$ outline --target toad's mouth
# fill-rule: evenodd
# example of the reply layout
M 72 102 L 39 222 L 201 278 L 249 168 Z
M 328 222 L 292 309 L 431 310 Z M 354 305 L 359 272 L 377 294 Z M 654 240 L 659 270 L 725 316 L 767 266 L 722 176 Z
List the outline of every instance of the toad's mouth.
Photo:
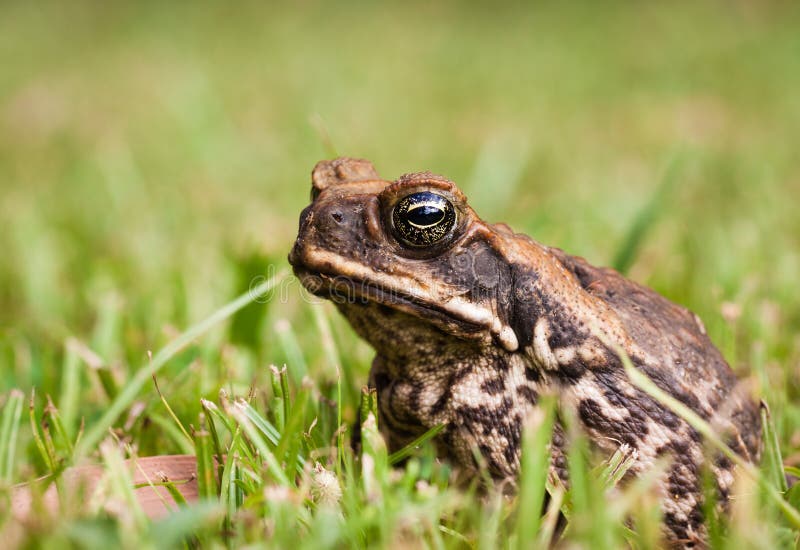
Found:
M 325 273 L 310 271 L 300 268 L 295 268 L 295 274 L 306 289 L 313 294 L 330 300 L 341 307 L 358 306 L 373 303 L 380 304 L 424 320 L 450 331 L 454 330 L 468 334 L 473 334 L 487 330 L 491 327 L 472 320 L 456 317 L 444 307 L 429 300 L 424 300 L 393 288 L 387 288 L 362 280 L 356 280 L 338 275 L 333 276 Z
M 518 343 L 515 332 L 498 317 L 491 307 L 470 301 L 461 293 L 434 291 L 413 278 L 377 272 L 361 264 L 315 247 L 304 249 L 302 255 L 295 249 L 289 257 L 296 275 L 307 290 L 313 294 L 326 298 L 343 307 L 350 305 L 354 307 L 368 303 L 380 304 L 411 315 L 441 328 L 447 332 L 467 336 L 477 336 L 488 331 L 498 343 L 508 351 L 517 351 Z

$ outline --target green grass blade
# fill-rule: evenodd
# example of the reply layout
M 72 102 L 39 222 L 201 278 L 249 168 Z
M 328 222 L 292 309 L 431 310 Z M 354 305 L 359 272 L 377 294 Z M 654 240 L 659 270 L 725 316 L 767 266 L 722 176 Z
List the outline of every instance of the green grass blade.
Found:
M 205 414 L 200 412 L 198 421 L 199 427 L 194 436 L 195 450 L 197 461 L 198 493 L 199 497 L 207 500 L 216 499 L 219 493 L 214 467 L 213 446 L 210 435 L 206 425 L 207 424 Z
M 135 494 L 135 486 L 132 481 L 126 462 L 116 442 L 109 437 L 100 444 L 100 452 L 107 471 L 107 479 L 112 490 L 112 494 L 123 502 L 126 508 L 126 515 L 139 531 L 143 531 L 147 523 L 147 519 Z
M 290 373 L 295 384 L 299 384 L 307 374 L 308 369 L 303 352 L 296 335 L 289 320 L 285 319 L 280 319 L 275 323 L 274 328 L 288 365 L 290 366 Z
M 230 302 L 202 321 L 192 326 L 169 343 L 157 353 L 149 364 L 139 370 L 126 384 L 124 388 L 111 404 L 101 418 L 88 428 L 75 450 L 75 456 L 80 459 L 91 451 L 130 405 L 150 378 L 160 370 L 169 360 L 197 338 L 228 318 L 237 311 L 255 301 L 258 296 L 268 292 L 284 277 L 284 273 L 280 273 L 271 279 L 264 282 Z
M 670 161 L 658 186 L 650 199 L 635 218 L 612 263 L 612 267 L 623 274 L 627 273 L 634 261 L 648 233 L 656 223 L 659 217 L 668 207 L 668 201 L 679 175 L 682 164 L 682 156 L 675 156 Z
M 440 424 L 431 428 L 413 441 L 397 451 L 389 455 L 388 459 L 389 465 L 395 465 L 414 454 L 422 445 L 436 437 L 446 426 L 445 424 Z
M 561 508 L 564 501 L 565 490 L 559 486 L 554 489 L 550 494 L 550 500 L 546 511 L 541 521 L 541 526 L 538 532 L 534 548 L 552 548 L 555 542 L 554 539 L 555 532 L 561 512 Z
M 52 426 L 58 439 L 59 446 L 66 454 L 66 460 L 71 460 L 73 449 L 73 445 L 67 432 L 58 410 L 52 401 L 51 397 L 47 395 L 47 401 L 44 412 L 44 417 L 48 426 Z
M 526 548 L 535 538 L 540 528 L 545 495 L 545 486 L 549 471 L 550 459 L 550 450 L 548 446 L 551 439 L 555 416 L 553 399 L 542 399 L 534 413 L 526 422 L 523 437 L 523 448 L 520 459 L 519 493 L 517 499 L 516 541 L 518 548 Z
M 244 401 L 239 400 L 234 403 L 230 409 L 231 414 L 257 450 L 261 458 L 266 465 L 267 471 L 278 483 L 285 486 L 289 486 L 291 482 L 284 472 L 279 462 L 270 448 L 264 432 L 257 428 L 246 413 L 247 405 Z
M 74 437 L 77 428 L 76 423 L 79 404 L 81 399 L 81 391 L 80 384 L 81 374 L 79 356 L 75 339 L 68 339 L 64 347 L 65 351 L 62 374 L 61 385 L 61 389 L 58 401 L 65 429 L 70 437 Z
M 286 385 L 282 382 L 286 377 L 286 365 L 280 370 L 272 364 L 270 368 L 273 397 L 273 401 L 271 409 L 275 420 L 276 427 L 279 432 L 283 431 L 285 426 L 286 420 L 289 414 L 288 391 Z
M 281 433 L 262 415 L 251 406 L 250 404 L 243 400 L 238 400 L 236 404 L 243 413 L 247 419 L 270 444 L 275 448 L 279 448 L 282 437 Z M 296 454 L 296 466 L 298 473 L 303 471 L 305 460 L 301 455 Z M 283 433 L 294 433 L 290 428 Z
M 29 401 L 29 416 L 30 428 L 38 451 L 42 459 L 51 473 L 55 473 L 56 466 L 52 459 L 52 457 L 46 447 L 42 433 L 39 428 L 39 423 L 36 416 L 35 403 L 35 391 L 32 388 Z
M 222 444 L 214 419 L 214 415 L 208 414 L 208 408 L 205 400 L 201 399 L 201 403 L 211 438 L 211 440 L 213 447 L 215 460 L 217 465 L 216 469 L 217 485 L 221 488 L 222 479 L 224 468 L 224 462 L 223 464 L 224 454 Z
M 7 484 L 11 484 L 16 453 L 16 448 L 24 399 L 24 395 L 19 389 L 13 389 L 9 394 L 7 401 L 4 407 L 0 424 L 0 479 Z
M 178 487 L 178 485 L 183 485 L 190 482 L 188 480 L 179 482 L 175 482 L 162 477 L 159 481 L 155 481 L 149 480 L 145 483 L 134 484 L 133 488 L 137 490 L 142 488 L 149 487 L 153 488 L 158 487 L 164 487 L 170 495 L 174 502 L 179 506 L 184 506 L 188 505 L 185 497 Z M 165 504 L 165 506 L 169 506 L 168 501 L 162 500 Z M 139 468 L 141 473 L 142 468 Z
M 150 531 L 150 538 L 155 548 L 176 548 L 189 546 L 185 539 L 195 540 L 198 533 L 208 529 L 213 529 L 222 518 L 224 513 L 222 508 L 218 503 L 204 502 L 197 503 L 190 507 L 181 508 L 164 519 L 154 523 Z M 206 547 L 206 545 L 195 542 L 198 547 Z
M 764 451 L 762 459 L 762 464 L 766 466 L 767 473 L 775 488 L 782 493 L 785 493 L 788 489 L 778 437 L 774 427 L 769 409 L 766 404 L 762 402 L 761 407 L 761 417 L 763 429 Z
M 272 446 L 277 446 L 280 440 L 281 434 L 268 420 L 261 415 L 247 402 L 241 399 L 236 401 L 235 406 L 239 408 L 244 414 L 247 419 L 252 423 L 267 440 Z

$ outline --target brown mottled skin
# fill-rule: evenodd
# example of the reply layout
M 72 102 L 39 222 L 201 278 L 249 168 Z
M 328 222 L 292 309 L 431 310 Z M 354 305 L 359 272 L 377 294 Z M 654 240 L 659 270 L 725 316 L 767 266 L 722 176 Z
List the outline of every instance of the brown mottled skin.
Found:
M 301 213 L 298 237 L 289 258 L 298 277 L 310 291 L 332 299 L 357 332 L 377 350 L 369 381 L 379 391 L 380 426 L 391 448 L 396 449 L 434 425 L 447 425 L 436 441 L 441 454 L 466 467 L 474 467 L 476 449 L 496 478 L 513 478 L 518 469 L 522 426 L 543 392 L 557 395 L 560 407 L 572 409 L 596 448 L 609 455 L 625 442 L 639 453 L 630 475 L 648 470 L 660 456 L 672 456 L 671 467 L 659 480 L 666 542 L 673 546 L 704 546 L 706 535 L 702 520 L 699 474 L 704 455 L 700 435 L 684 421 L 630 383 L 613 345 L 623 348 L 634 364 L 661 388 L 715 426 L 737 453 L 749 460 L 757 460 L 761 441 L 758 405 L 736 387 L 736 377 L 709 339 L 698 316 L 610 269 L 593 267 L 584 260 L 545 246 L 500 224 L 487 224 L 477 216 L 453 182 L 429 173 L 408 174 L 393 183 L 381 179 L 369 161 L 342 158 L 318 163 L 313 172 L 312 204 Z M 412 246 L 402 240 L 392 213 L 403 198 L 423 191 L 432 192 L 452 203 L 455 222 L 445 238 L 427 246 Z M 711 464 L 723 502 L 727 500 L 733 479 L 733 464 L 720 456 Z M 558 426 L 552 445 L 552 471 L 565 479 L 564 439 Z

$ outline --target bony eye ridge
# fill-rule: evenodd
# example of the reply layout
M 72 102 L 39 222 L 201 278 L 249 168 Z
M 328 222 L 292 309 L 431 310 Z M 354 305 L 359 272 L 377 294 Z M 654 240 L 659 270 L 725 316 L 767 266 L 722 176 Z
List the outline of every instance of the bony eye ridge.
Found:
M 424 191 L 411 194 L 401 199 L 394 208 L 392 214 L 392 224 L 395 235 L 403 244 L 414 247 L 420 247 L 429 246 L 440 242 L 450 235 L 456 223 L 456 214 L 452 203 L 444 196 L 432 192 Z

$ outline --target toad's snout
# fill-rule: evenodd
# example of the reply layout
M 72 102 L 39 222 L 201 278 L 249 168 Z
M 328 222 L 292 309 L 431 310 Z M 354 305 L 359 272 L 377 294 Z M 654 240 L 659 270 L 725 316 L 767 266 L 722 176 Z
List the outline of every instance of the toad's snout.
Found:
M 323 193 L 301 213 L 297 239 L 289 256 L 289 262 L 296 268 L 310 268 L 314 262 L 314 251 L 320 250 L 335 251 L 341 255 L 363 260 L 374 247 L 382 230 L 378 205 L 374 197 L 359 195 L 348 197 L 339 196 L 330 198 Z

